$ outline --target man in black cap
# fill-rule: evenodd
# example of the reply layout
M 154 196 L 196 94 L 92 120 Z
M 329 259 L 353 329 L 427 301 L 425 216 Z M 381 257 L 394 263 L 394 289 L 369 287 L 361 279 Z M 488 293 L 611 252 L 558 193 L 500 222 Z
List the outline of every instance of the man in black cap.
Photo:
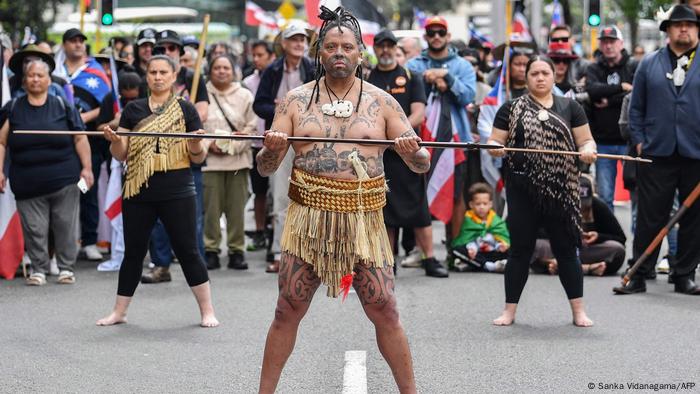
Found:
M 146 68 L 146 64 L 151 57 L 153 48 L 156 42 L 156 38 L 157 31 L 152 28 L 147 28 L 138 32 L 136 43 L 135 60 L 134 62 L 137 73 L 141 76 L 145 85 Z
M 586 90 L 592 103 L 589 122 L 592 133 L 599 153 L 627 155 L 626 142 L 620 132 L 618 123 L 620 116 L 623 97 L 630 92 L 637 63 L 631 58 L 623 47 L 623 39 L 622 32 L 615 26 L 602 27 L 598 38 L 601 53 L 596 62 L 589 65 L 586 72 Z M 617 160 L 600 158 L 596 163 L 596 181 L 598 193 L 612 211 L 614 211 L 613 203 L 614 199 L 615 181 L 617 174 Z
M 153 49 L 153 55 L 165 55 L 173 59 L 178 66 L 176 81 L 174 85 L 175 95 L 183 97 L 188 100 L 191 94 L 194 77 L 194 70 L 180 66 L 180 58 L 184 53 L 184 46 L 177 32 L 170 30 L 165 30 L 156 33 L 156 43 Z M 150 255 L 155 266 L 147 273 L 142 276 L 142 283 L 152 283 L 169 282 L 171 278 L 169 268 L 173 258 L 171 245 L 162 223 L 158 220 L 151 234 Z M 194 163 L 191 167 L 193 174 L 197 196 L 196 200 L 197 206 L 197 240 L 200 251 L 204 259 L 203 228 L 203 189 L 201 165 Z M 206 122 L 209 104 L 205 81 L 200 73 L 198 88 L 194 103 L 202 122 Z
M 695 12 L 687 5 L 675 5 L 668 19 L 661 22 L 660 30 L 667 33 L 668 45 L 645 57 L 641 62 L 635 78 L 629 112 L 630 139 L 640 155 L 653 160 L 651 164 L 637 165 L 638 209 L 633 248 L 635 262 L 668 221 L 676 192 L 680 201 L 684 201 L 700 181 L 700 139 L 697 132 L 700 120 L 700 63 L 696 58 L 698 43 L 699 23 Z M 693 281 L 700 256 L 700 203 L 696 203 L 688 208 L 680 220 L 676 261 L 671 276 L 676 292 L 693 295 L 700 295 L 700 287 Z M 645 275 L 653 270 L 659 254 L 658 246 L 626 285 L 613 289 L 618 295 L 646 292 Z
M 390 241 L 395 244 L 399 227 L 415 232 L 416 241 L 425 260 L 434 260 L 431 218 L 428 206 L 426 190 L 426 179 L 424 174 L 417 174 L 410 170 L 400 157 L 393 150 L 386 150 L 384 157 L 385 174 L 391 185 L 391 193 L 387 193 L 387 204 L 384 208 L 384 216 Z M 377 67 L 370 72 L 368 82 L 387 92 L 398 101 L 414 129 L 419 129 L 425 117 L 426 96 L 421 74 L 413 73 L 404 67 L 398 65 L 395 58 L 398 40 L 390 30 L 386 29 L 375 35 L 373 47 L 378 60 Z M 420 266 L 433 266 L 422 261 Z
M 74 27 L 65 31 L 62 38 L 65 63 L 56 65 L 58 74 L 64 76 L 72 88 L 73 102 L 79 111 L 87 130 L 96 130 L 96 120 L 98 116 L 101 102 L 110 91 L 111 87 L 110 82 L 103 67 L 93 58 L 87 56 L 86 45 L 86 36 L 79 30 Z M 97 191 L 98 181 L 87 193 L 81 195 L 81 207 L 80 211 L 82 251 L 89 260 L 101 260 L 102 256 L 96 245 L 97 239 L 97 228 L 99 221 L 99 209 Z M 110 157 L 109 144 L 101 137 L 88 137 L 91 149 L 92 167 L 94 174 L 94 179 L 98 180 L 101 163 Z

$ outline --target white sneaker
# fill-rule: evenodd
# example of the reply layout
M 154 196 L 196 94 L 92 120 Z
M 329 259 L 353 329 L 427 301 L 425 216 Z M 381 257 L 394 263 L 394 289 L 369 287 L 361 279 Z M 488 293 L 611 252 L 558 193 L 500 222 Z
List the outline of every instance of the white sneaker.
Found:
M 405 268 L 422 268 L 422 261 L 421 263 L 422 257 L 421 252 L 417 249 L 413 249 L 401 262 L 401 266 Z
M 507 261 L 506 259 L 502 259 L 504 260 L 499 260 L 495 262 L 495 272 L 501 273 L 505 272 Z
M 82 250 L 85 254 L 87 259 L 90 260 L 102 260 L 103 256 L 98 249 L 96 245 L 92 244 L 94 245 L 89 245 L 82 248 Z
M 117 262 L 112 260 L 108 260 L 99 264 L 96 269 L 101 272 L 108 272 L 119 271 L 121 266 L 121 262 Z
M 55 256 L 51 258 L 50 262 L 50 266 L 49 273 L 51 276 L 55 276 L 59 275 L 59 270 L 57 265 L 57 261 L 55 257 Z
M 669 274 L 670 270 L 670 266 L 669 264 L 668 257 L 666 256 L 659 262 L 656 268 L 658 274 Z

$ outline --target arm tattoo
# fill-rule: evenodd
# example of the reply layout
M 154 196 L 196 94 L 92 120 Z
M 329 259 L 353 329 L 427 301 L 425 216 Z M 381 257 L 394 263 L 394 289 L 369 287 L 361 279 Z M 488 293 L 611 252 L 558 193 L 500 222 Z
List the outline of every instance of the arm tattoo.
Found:
M 411 137 L 418 136 L 412 128 L 403 133 L 399 136 L 400 138 Z
M 267 176 L 274 172 L 279 166 L 281 161 L 280 154 L 267 149 L 268 148 L 264 148 L 256 155 L 256 161 L 260 175 Z

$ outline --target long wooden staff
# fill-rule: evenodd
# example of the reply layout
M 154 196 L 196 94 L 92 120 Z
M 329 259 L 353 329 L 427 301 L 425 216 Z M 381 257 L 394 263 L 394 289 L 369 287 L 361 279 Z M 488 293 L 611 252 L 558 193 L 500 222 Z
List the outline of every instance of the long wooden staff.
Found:
M 680 219 L 685 212 L 690 208 L 700 195 L 700 181 L 682 204 L 682 205 L 666 225 L 656 236 L 635 263 L 627 272 L 622 279 L 622 286 L 626 285 L 644 261 L 646 261 L 654 251 L 661 243 L 670 230 Z
M 555 154 L 577 156 L 581 156 L 582 152 L 573 151 L 551 150 L 532 149 L 522 148 L 504 148 L 505 151 L 514 152 L 536 153 L 549 154 Z M 646 163 L 652 163 L 652 160 L 638 157 L 634 157 L 626 155 L 602 154 L 598 153 L 597 157 L 601 158 L 622 160 L 625 161 L 632 161 Z
M 205 48 L 208 29 L 208 25 L 210 20 L 210 14 L 205 14 L 204 16 L 202 32 L 200 38 L 200 44 L 198 50 L 198 56 L 195 63 L 194 75 L 193 79 L 192 88 L 189 99 L 193 105 L 196 101 L 197 93 L 198 89 Z
M 193 138 L 216 139 L 247 140 L 264 140 L 264 136 L 258 135 L 236 134 L 220 134 L 206 133 L 202 134 L 186 133 L 132 132 L 134 131 L 117 131 L 116 134 L 121 136 L 134 137 L 175 138 Z M 345 139 L 318 137 L 293 137 L 288 137 L 288 141 L 297 142 L 315 142 L 344 143 L 364 145 L 379 145 L 394 146 L 394 140 L 368 139 Z M 484 149 L 500 149 L 504 147 L 496 144 L 482 144 L 463 142 L 443 142 L 423 141 L 418 144 L 423 147 L 436 148 Z M 12 132 L 16 134 L 35 135 L 76 135 L 103 136 L 104 133 L 100 131 L 58 131 L 36 130 L 16 130 Z

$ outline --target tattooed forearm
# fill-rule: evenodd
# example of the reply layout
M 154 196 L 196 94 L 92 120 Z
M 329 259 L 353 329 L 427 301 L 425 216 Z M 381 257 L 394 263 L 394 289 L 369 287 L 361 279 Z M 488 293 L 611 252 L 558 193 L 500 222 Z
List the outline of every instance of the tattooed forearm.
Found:
M 430 167 L 430 154 L 424 147 L 412 154 L 406 155 L 401 156 L 406 164 L 413 172 L 418 173 L 425 173 L 429 171 Z
M 260 175 L 266 177 L 273 173 L 279 166 L 284 157 L 286 150 L 282 152 L 275 152 L 263 147 L 263 149 L 258 153 L 256 157 L 257 169 Z
M 413 129 L 409 129 L 400 135 L 399 138 L 412 137 L 418 136 L 417 135 Z

